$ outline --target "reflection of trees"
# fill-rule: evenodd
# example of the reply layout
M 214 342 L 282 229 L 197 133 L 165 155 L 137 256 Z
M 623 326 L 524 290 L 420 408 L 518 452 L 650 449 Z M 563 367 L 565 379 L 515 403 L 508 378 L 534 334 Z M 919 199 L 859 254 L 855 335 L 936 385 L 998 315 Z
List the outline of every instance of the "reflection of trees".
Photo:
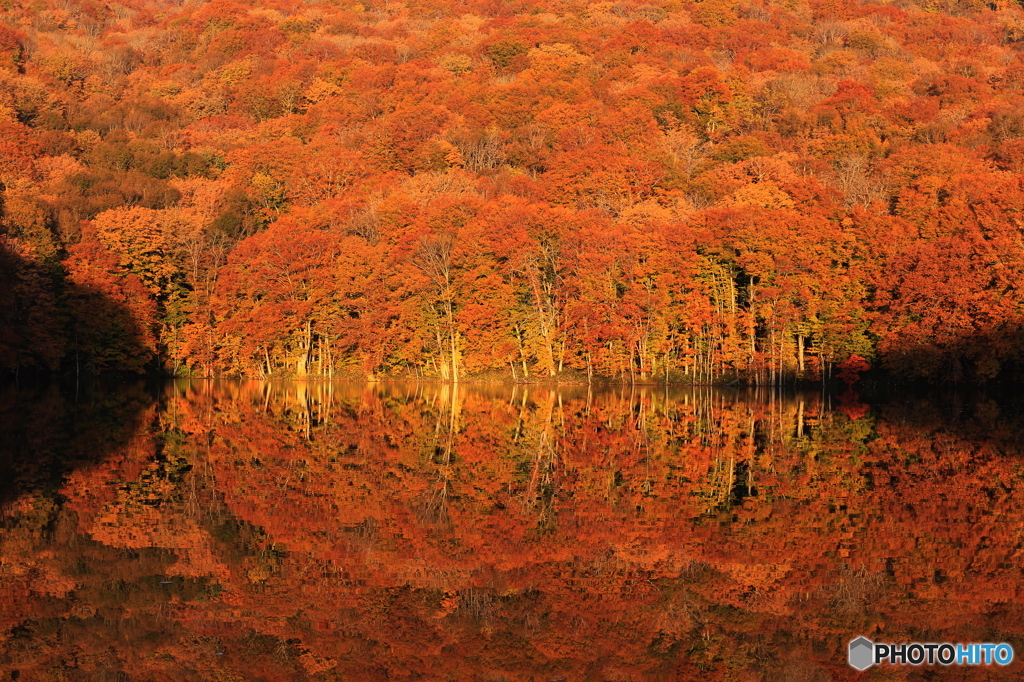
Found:
M 533 391 L 539 394 L 534 403 L 529 402 L 530 390 L 526 387 L 513 391 L 513 400 L 520 394 L 512 452 L 517 461 L 517 479 L 513 495 L 517 497 L 525 513 L 534 515 L 537 521 L 536 528 L 538 532 L 552 532 L 557 522 L 557 470 L 561 462 L 558 439 L 564 427 L 561 397 L 555 390 L 547 389 Z M 556 405 L 560 420 L 559 427 L 555 425 Z
M 438 395 L 431 396 L 430 405 L 436 412 L 432 436 L 426 444 L 428 461 L 435 465 L 436 479 L 427 496 L 426 502 L 422 506 L 421 518 L 423 522 L 441 528 L 449 528 L 451 521 L 448 512 L 449 492 L 453 451 L 458 434 L 458 422 L 460 409 L 458 385 L 446 386 L 442 387 Z
M 167 393 L 158 431 L 116 460 L 76 474 L 64 505 L 60 548 L 39 536 L 18 548 L 43 547 L 53 555 L 37 583 L 61 599 L 73 590 L 94 609 L 119 616 L 126 604 L 162 640 L 139 649 L 170 657 L 138 666 L 188 666 L 224 650 L 218 664 L 239 675 L 259 664 L 281 675 L 333 673 L 361 679 L 501 675 L 514 679 L 573 672 L 593 679 L 751 675 L 771 679 L 812 679 L 845 671 L 842 649 L 848 636 L 884 624 L 886 637 L 957 639 L 965 627 L 1013 638 L 1023 622 L 1011 602 L 1020 592 L 1018 530 L 1024 511 L 1014 495 L 1021 472 L 1010 456 L 1012 419 L 984 400 L 956 407 L 964 419 L 950 419 L 949 406 L 889 407 L 856 421 L 829 409 L 819 396 L 621 389 L 606 392 L 432 385 L 251 384 L 203 382 L 177 385 Z M 56 629 L 80 638 L 71 602 L 61 602 Z M 55 638 L 40 661 L 65 651 Z M 30 613 L 37 603 L 22 599 L 16 607 Z M 206 645 L 185 645 L 198 635 Z

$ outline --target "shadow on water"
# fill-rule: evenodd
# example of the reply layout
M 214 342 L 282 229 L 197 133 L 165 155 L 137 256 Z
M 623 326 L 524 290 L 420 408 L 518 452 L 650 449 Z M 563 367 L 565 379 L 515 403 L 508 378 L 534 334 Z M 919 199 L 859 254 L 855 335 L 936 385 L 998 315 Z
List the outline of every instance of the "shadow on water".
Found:
M 996 389 L 1008 389 L 1019 384 L 1024 377 L 1024 324 L 1002 321 L 985 330 L 976 330 L 958 335 L 950 332 L 941 340 L 930 338 L 906 338 L 901 345 L 882 354 L 882 367 L 896 383 L 956 387 L 983 386 Z
M 154 417 L 155 394 L 152 388 L 140 380 L 125 382 L 91 380 L 78 387 L 61 387 L 56 381 L 34 385 L 10 385 L 0 388 L 0 509 L 23 495 L 33 493 L 57 494 L 68 475 L 78 468 L 91 466 L 119 453 L 139 431 L 143 421 Z
M 0 235 L 0 507 L 24 494 L 39 491 L 56 493 L 66 476 L 78 468 L 99 462 L 122 449 L 137 429 L 148 408 L 154 403 L 155 393 L 144 386 L 139 374 L 153 358 L 141 322 L 135 319 L 128 303 L 100 290 L 98 282 L 74 283 L 63 277 L 58 265 L 29 256 L 14 242 Z M 133 378 L 111 379 L 110 372 Z M 104 380 L 96 376 L 103 371 L 109 374 Z M 108 279 L 116 284 L 117 276 L 108 274 Z M 108 282 L 113 292 L 120 290 Z

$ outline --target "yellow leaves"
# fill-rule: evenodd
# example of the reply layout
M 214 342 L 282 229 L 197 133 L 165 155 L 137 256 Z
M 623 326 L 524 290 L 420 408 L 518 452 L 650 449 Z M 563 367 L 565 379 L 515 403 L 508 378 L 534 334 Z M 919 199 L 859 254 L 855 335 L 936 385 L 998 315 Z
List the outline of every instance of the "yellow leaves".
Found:
M 153 83 L 150 87 L 150 93 L 156 97 L 173 97 L 179 94 L 182 90 L 181 83 L 169 79 L 164 80 L 159 80 Z
M 86 68 L 84 58 L 71 54 L 60 52 L 48 56 L 42 60 L 41 65 L 44 72 L 48 75 L 66 85 L 70 85 L 76 80 L 82 77 Z
M 299 43 L 305 41 L 317 30 L 319 22 L 305 17 L 293 16 L 283 21 L 278 25 L 278 29 L 288 36 L 289 40 L 295 43 Z
M 342 94 L 343 89 L 337 85 L 321 78 L 314 78 L 303 94 L 303 97 L 309 102 L 314 104 L 322 101 L 328 98 Z
M 3 220 L 16 227 L 21 239 L 33 245 L 37 254 L 45 258 L 55 258 L 59 249 L 59 245 L 56 241 L 52 232 L 46 224 L 46 216 L 35 193 L 27 191 L 13 191 L 8 190 L 3 197 Z
M 86 129 L 81 131 L 76 131 L 74 135 L 80 147 L 86 151 L 90 151 L 103 140 L 97 131 L 90 129 Z
M 706 0 L 695 5 L 691 11 L 691 17 L 695 22 L 708 27 L 730 26 L 736 22 L 738 18 L 735 10 L 737 5 L 733 0 Z
M 442 68 L 454 74 L 459 75 L 472 69 L 473 62 L 472 58 L 466 54 L 454 53 L 449 53 L 442 56 L 438 61 L 438 65 Z
M 234 85 L 248 78 L 252 74 L 253 66 L 252 62 L 248 59 L 230 63 L 221 68 L 217 73 L 216 78 L 230 85 Z
M 455 198 L 470 197 L 476 194 L 477 189 L 475 180 L 472 175 L 456 169 L 442 172 L 420 173 L 402 181 L 401 189 L 412 203 L 423 206 L 443 197 Z
M 417 149 L 414 167 L 420 171 L 443 171 L 453 168 L 460 168 L 464 166 L 464 159 L 459 149 L 445 139 L 434 139 L 422 145 Z
M 582 67 L 591 62 L 590 58 L 578 52 L 574 46 L 564 43 L 550 43 L 530 50 L 527 54 L 533 68 L 542 71 L 560 71 L 568 73 L 578 72 Z
M 80 161 L 69 155 L 65 154 L 58 156 L 45 156 L 35 160 L 35 166 L 39 174 L 45 182 L 58 183 L 74 175 L 84 172 L 86 168 Z
M 276 24 L 284 21 L 284 14 L 276 9 L 265 7 L 253 7 L 248 10 L 248 14 L 253 17 L 263 19 Z
M 453 145 L 447 142 L 443 142 L 439 145 L 444 152 L 444 157 L 447 164 L 451 166 L 463 166 L 464 164 L 463 158 L 460 150 Z
M 755 184 L 746 185 L 735 191 L 727 204 L 739 206 L 753 206 L 770 209 L 791 208 L 795 206 L 795 202 L 792 197 L 772 182 L 764 182 Z
M 173 178 L 169 180 L 169 184 L 182 195 L 177 204 L 177 209 L 190 211 L 204 220 L 212 219 L 216 215 L 225 191 L 223 184 L 203 178 L 195 177 L 187 178 Z
M 115 94 L 113 89 L 96 74 L 91 74 L 84 79 L 82 88 L 85 93 L 92 95 L 111 95 Z
M 709 145 L 701 141 L 690 126 L 679 123 L 662 133 L 658 141 L 660 150 L 667 156 L 670 165 L 688 177 L 693 174 L 707 157 L 710 152 Z
M 483 17 L 468 13 L 462 15 L 458 21 L 458 25 L 468 34 L 478 32 L 487 25 L 488 21 Z
M 693 206 L 685 199 L 681 198 L 665 204 L 653 199 L 649 199 L 624 207 L 620 212 L 620 219 L 626 223 L 638 225 L 661 222 L 674 222 L 684 218 L 692 212 Z
M 858 54 L 851 50 L 837 50 L 817 61 L 812 66 L 812 70 L 816 73 L 822 75 L 828 74 L 839 75 L 845 74 L 860 63 L 860 58 Z
M 270 175 L 262 172 L 255 172 L 250 181 L 250 186 L 254 188 L 261 196 L 269 196 L 275 194 L 280 191 L 280 182 Z
M 165 292 L 171 277 L 178 269 L 173 262 L 168 231 L 165 226 L 162 212 L 139 207 L 111 209 L 100 214 L 92 221 L 98 240 L 117 257 L 120 265 L 137 276 L 156 297 Z

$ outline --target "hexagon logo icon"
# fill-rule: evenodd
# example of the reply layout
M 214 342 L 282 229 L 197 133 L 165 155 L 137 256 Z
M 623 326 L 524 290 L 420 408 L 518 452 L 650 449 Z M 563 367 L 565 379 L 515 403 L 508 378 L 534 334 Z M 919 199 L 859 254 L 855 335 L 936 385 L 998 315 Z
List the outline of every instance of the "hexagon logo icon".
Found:
M 848 664 L 859 671 L 863 671 L 872 666 L 874 662 L 874 646 L 873 642 L 862 636 L 849 643 L 848 650 Z

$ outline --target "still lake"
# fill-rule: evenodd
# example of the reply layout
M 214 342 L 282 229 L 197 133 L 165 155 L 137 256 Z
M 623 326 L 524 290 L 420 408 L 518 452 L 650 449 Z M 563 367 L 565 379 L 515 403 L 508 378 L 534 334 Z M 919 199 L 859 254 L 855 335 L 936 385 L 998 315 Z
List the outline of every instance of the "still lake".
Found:
M 857 396 L 692 389 L 399 384 L 286 383 L 195 381 L 160 385 L 97 385 L 74 389 L 10 387 L 0 391 L 0 680 L 726 680 L 1019 679 L 1024 655 L 1024 420 L 1012 404 L 982 395 L 889 396 L 870 405 Z M 847 665 L 847 643 L 859 635 L 885 642 L 1010 642 L 1019 660 L 1007 667 L 876 667 L 859 674 Z

